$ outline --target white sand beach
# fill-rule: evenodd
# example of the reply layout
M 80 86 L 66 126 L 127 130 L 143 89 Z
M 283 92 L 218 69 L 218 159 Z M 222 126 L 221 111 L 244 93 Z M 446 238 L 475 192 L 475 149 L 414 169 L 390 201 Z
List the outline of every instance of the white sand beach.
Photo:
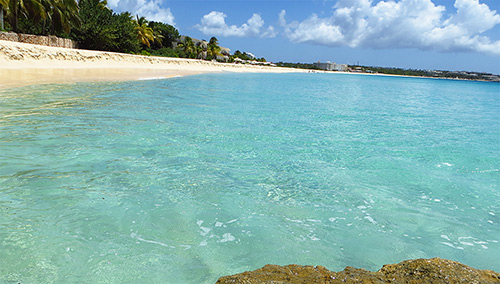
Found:
M 52 47 L 7 41 L 0 40 L 0 88 L 5 88 L 37 84 L 58 83 L 66 83 L 82 81 L 121 81 L 147 79 L 156 79 L 212 72 L 251 72 L 268 73 L 305 72 L 305 70 L 267 66 L 260 66 L 213 62 L 191 59 L 172 58 L 136 55 L 108 52 L 74 49 Z

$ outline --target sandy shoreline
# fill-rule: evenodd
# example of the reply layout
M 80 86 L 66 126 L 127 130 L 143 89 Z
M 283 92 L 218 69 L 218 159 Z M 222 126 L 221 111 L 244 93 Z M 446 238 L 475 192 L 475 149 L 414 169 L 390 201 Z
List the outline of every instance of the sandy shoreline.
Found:
M 265 66 L 257 66 L 214 62 L 190 59 L 172 58 L 134 55 L 117 53 L 75 49 L 60 48 L 13 42 L 0 40 L 0 88 L 5 88 L 39 84 L 56 83 L 67 83 L 85 81 L 123 81 L 145 79 L 156 79 L 214 72 L 245 72 L 268 73 L 306 72 L 305 70 Z

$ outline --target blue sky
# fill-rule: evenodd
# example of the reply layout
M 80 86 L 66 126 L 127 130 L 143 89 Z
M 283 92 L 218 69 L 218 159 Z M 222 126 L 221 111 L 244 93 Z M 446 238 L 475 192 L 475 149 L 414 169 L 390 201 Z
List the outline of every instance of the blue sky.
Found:
M 202 1 L 188 0 L 177 1 L 163 0 L 108 0 L 108 4 L 115 12 L 128 11 L 151 20 L 160 21 L 174 25 L 182 34 L 207 40 L 212 36 L 218 37 L 220 45 L 235 50 L 250 52 L 269 61 L 303 62 L 330 61 L 340 63 L 407 68 L 476 71 L 500 74 L 500 0 L 301 0 L 285 0 L 273 1 L 251 0 Z

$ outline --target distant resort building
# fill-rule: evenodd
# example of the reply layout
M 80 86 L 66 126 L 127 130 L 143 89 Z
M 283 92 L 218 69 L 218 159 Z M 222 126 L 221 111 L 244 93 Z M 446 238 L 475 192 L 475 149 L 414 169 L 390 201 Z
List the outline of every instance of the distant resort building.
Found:
M 231 55 L 230 50 L 229 48 L 221 47 L 220 55 L 217 55 L 217 60 L 220 61 L 228 62 L 229 60 L 229 56 Z
M 341 64 L 333 63 L 329 61 L 325 62 L 319 62 L 319 61 L 315 63 L 312 64 L 316 67 L 322 70 L 331 71 L 346 71 L 348 70 L 348 66 L 345 64 Z

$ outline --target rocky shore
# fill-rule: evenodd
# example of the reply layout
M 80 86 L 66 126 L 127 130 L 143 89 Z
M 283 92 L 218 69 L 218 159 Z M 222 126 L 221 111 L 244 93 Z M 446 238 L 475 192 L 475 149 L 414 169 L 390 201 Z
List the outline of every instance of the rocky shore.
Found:
M 447 283 L 466 283 L 489 284 L 500 283 L 500 273 L 489 270 L 478 270 L 454 261 L 438 258 L 430 259 L 418 259 L 404 261 L 397 264 L 390 264 L 384 265 L 381 269 L 376 272 L 350 267 L 346 267 L 343 271 L 337 272 L 333 272 L 321 266 L 313 266 L 289 265 L 285 266 L 271 265 L 267 265 L 259 269 L 230 276 L 221 277 L 216 284 L 241 283 L 249 284 L 266 283 L 280 284 L 311 283 L 363 283 L 367 284 L 388 283 L 396 284 Z

